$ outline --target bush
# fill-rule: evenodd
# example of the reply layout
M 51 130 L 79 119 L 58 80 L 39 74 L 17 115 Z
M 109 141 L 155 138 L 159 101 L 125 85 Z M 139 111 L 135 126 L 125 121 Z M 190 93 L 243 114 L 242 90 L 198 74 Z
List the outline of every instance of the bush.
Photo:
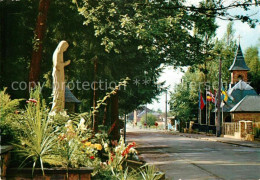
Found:
M 147 116 L 147 123 L 146 121 L 146 116 L 144 115 L 141 119 L 141 123 L 144 125 L 146 122 L 148 127 L 149 126 L 153 126 L 157 120 L 157 117 L 150 113 L 148 113 Z
M 254 134 L 255 138 L 260 138 L 260 128 L 255 127 L 254 130 Z
M 0 126 L 1 132 L 0 130 L 1 140 L 1 145 L 8 144 L 10 144 L 14 139 L 16 131 L 13 128 L 11 124 L 16 118 L 18 111 L 19 102 L 22 100 L 20 99 L 11 100 L 10 96 L 6 93 L 6 89 L 5 87 L 3 91 L 0 91 Z

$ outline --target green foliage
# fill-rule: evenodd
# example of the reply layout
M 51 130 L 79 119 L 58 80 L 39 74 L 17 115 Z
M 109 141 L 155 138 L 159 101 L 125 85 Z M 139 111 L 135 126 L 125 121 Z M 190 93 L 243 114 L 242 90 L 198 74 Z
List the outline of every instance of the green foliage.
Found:
M 7 117 L 10 113 L 15 113 L 15 109 L 16 111 L 19 105 L 19 102 L 22 100 L 20 99 L 11 100 L 10 95 L 9 96 L 6 92 L 6 88 L 5 88 L 1 91 L 0 92 L 0 110 L 1 108 L 0 115 L 1 121 L 4 121 L 5 117 L 6 119 Z
M 163 175 L 163 173 L 159 171 L 154 167 L 156 166 L 150 165 L 146 165 L 142 167 L 141 166 L 140 172 L 142 176 L 143 180 L 159 180 Z
M 10 95 L 9 96 L 6 92 L 6 88 L 5 88 L 1 91 L 0 92 L 0 127 L 1 143 L 2 145 L 7 144 L 12 142 L 15 136 L 15 132 L 10 124 L 10 122 L 14 121 L 16 116 L 15 112 L 16 113 L 20 112 L 18 110 L 19 102 L 23 99 L 19 99 L 11 100 Z
M 176 86 L 174 91 L 171 95 L 170 104 L 171 109 L 171 113 L 179 120 L 183 121 L 184 122 L 188 121 L 197 116 L 198 102 L 198 90 L 200 85 L 203 85 L 203 83 L 200 84 L 202 77 L 202 73 L 197 70 L 196 72 L 192 73 L 189 71 L 186 72 L 183 78 L 183 83 Z
M 260 138 L 260 128 L 255 127 L 253 130 L 254 135 L 256 138 Z
M 107 134 L 96 134 L 93 137 L 93 131 L 86 126 L 85 118 L 81 118 L 80 123 L 75 123 L 71 120 L 67 120 L 69 121 L 63 126 L 59 126 L 55 132 L 57 139 L 57 145 L 53 153 L 56 154 L 57 159 L 52 162 L 47 162 L 50 164 L 55 166 L 60 165 L 63 167 L 68 168 L 91 167 L 95 167 L 94 174 L 97 173 L 98 167 L 101 160 L 100 159 L 98 154 L 102 149 L 101 142 L 107 139 Z
M 55 157 L 53 153 L 54 149 L 54 145 L 56 144 L 56 138 L 54 134 L 52 125 L 48 116 L 49 109 L 46 106 L 45 101 L 40 98 L 40 91 L 38 87 L 34 92 L 31 93 L 30 98 L 27 102 L 28 104 L 25 111 L 21 113 L 15 124 L 19 130 L 18 134 L 19 144 L 14 144 L 18 153 L 23 157 L 24 157 L 24 161 L 21 165 L 28 160 L 33 162 L 33 171 L 38 162 L 40 165 L 44 175 L 44 163 L 48 163 L 50 161 L 54 161 Z
M 174 91 L 171 95 L 170 105 L 172 114 L 179 120 L 183 123 L 192 120 L 198 116 L 198 92 L 200 89 L 205 101 L 205 89 L 211 90 L 213 92 L 218 89 L 219 60 L 220 57 L 222 60 L 222 81 L 226 89 L 231 79 L 230 75 L 229 68 L 234 60 L 236 48 L 237 48 L 236 43 L 234 39 L 234 31 L 232 27 L 233 23 L 229 23 L 224 37 L 220 40 L 216 40 L 213 45 L 215 45 L 208 49 L 207 57 L 204 58 L 204 63 L 194 67 L 189 68 L 185 74 L 182 79 L 182 83 L 177 85 Z M 212 110 L 215 106 L 211 104 L 209 108 Z M 214 40 L 210 40 L 211 42 Z
M 97 103 L 96 107 L 93 107 L 93 109 L 92 114 L 94 115 L 98 112 L 99 108 L 103 105 L 107 105 L 106 102 L 111 96 L 116 94 L 119 90 L 122 87 L 126 87 L 129 80 L 130 80 L 128 77 L 126 78 L 120 82 L 118 84 L 113 90 L 112 88 L 112 91 L 108 93 L 105 94 L 107 95 L 103 97 L 103 99 L 97 101 Z
M 124 138 L 122 137 L 121 137 L 118 144 L 116 142 L 116 147 L 114 148 L 108 146 L 108 143 L 103 141 L 102 145 L 103 145 L 105 152 L 108 153 L 108 158 L 107 162 L 101 162 L 99 171 L 94 178 L 95 179 L 111 179 L 115 180 L 128 179 L 136 179 L 137 174 L 133 171 L 129 172 L 129 168 L 123 169 L 123 164 L 128 157 L 129 155 L 138 153 L 137 152 L 134 148 L 136 144 L 134 142 L 130 143 L 126 146 L 124 142 Z
M 231 78 L 231 74 L 229 70 L 230 67 L 233 62 L 235 55 L 235 53 L 237 48 L 237 44 L 234 38 L 234 34 L 235 32 L 233 28 L 233 23 L 229 23 L 227 26 L 226 32 L 224 36 L 221 40 L 216 40 L 213 50 L 212 50 L 214 55 L 212 60 L 209 62 L 207 67 L 208 69 L 208 81 L 209 81 L 216 84 L 215 86 L 216 90 L 218 87 L 217 83 L 218 79 L 219 65 L 219 58 L 221 58 L 222 62 L 222 73 L 221 71 L 222 77 L 222 82 L 227 85 L 230 82 Z
M 259 95 L 260 91 L 260 63 L 259 52 L 257 47 L 248 47 L 250 48 L 246 49 L 244 56 L 247 65 L 250 69 L 250 71 L 248 73 L 248 81 L 252 83 L 249 84 L 256 90 Z
M 155 122 L 158 120 L 156 116 L 150 113 L 148 113 L 147 116 L 147 122 L 146 119 L 146 115 L 143 115 L 141 119 L 141 122 L 142 124 L 147 123 L 147 126 L 154 126 Z

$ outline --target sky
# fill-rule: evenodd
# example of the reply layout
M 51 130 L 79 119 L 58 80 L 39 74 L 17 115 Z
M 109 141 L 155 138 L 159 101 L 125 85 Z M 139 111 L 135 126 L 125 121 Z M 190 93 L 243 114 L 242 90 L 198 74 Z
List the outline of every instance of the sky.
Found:
M 240 41 L 241 46 L 243 53 L 249 47 L 254 46 L 258 46 L 259 54 L 260 52 L 260 27 L 259 23 L 253 30 L 247 23 L 243 23 L 240 21 L 234 21 L 233 29 L 235 30 L 235 38 L 237 38 L 237 43 L 238 41 L 239 34 L 241 36 Z M 164 81 L 166 82 L 165 86 L 169 86 L 169 91 L 173 91 L 175 85 L 181 82 L 181 79 L 184 73 L 179 70 L 181 69 L 174 70 L 174 68 L 172 67 L 169 67 L 165 68 L 159 79 L 159 83 Z M 158 101 L 154 100 L 152 104 L 148 104 L 148 108 L 155 109 L 153 110 L 161 109 L 164 113 L 165 109 L 165 93 L 161 94 L 163 95 L 158 96 Z M 219 26 L 216 32 L 216 38 L 221 39 L 224 35 L 226 31 L 227 23 L 228 25 L 229 21 L 225 21 L 220 19 L 216 19 L 216 22 Z M 232 13 L 241 14 L 256 14 L 252 17 L 259 19 L 260 21 L 260 7 L 256 8 L 254 8 L 247 12 L 242 11 L 244 10 L 239 9 L 235 9 Z M 196 3 L 199 1 L 195 0 L 189 0 L 189 3 L 196 2 Z M 169 96 L 170 94 L 168 91 L 168 99 L 169 101 Z M 169 111 L 169 104 L 167 108 Z M 185 71 L 188 68 L 184 68 Z

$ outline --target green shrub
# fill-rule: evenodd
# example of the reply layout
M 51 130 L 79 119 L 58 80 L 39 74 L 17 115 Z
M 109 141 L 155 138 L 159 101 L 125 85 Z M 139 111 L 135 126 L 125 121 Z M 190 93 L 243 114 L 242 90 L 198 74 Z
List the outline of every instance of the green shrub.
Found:
M 157 180 L 161 179 L 164 174 L 156 169 L 155 166 L 150 165 L 146 165 L 142 167 L 141 166 L 140 172 L 142 176 L 142 179 L 145 180 Z
M 12 123 L 16 119 L 18 111 L 19 103 L 22 99 L 19 99 L 11 100 L 10 96 L 6 93 L 6 89 L 5 87 L 3 91 L 0 91 L 0 125 L 1 145 L 8 144 L 9 144 L 14 141 L 14 137 L 16 136 L 16 132 L 13 128 Z
M 142 116 L 141 121 L 142 124 L 144 125 L 146 122 L 148 127 L 149 126 L 153 126 L 157 120 L 157 117 L 150 113 L 148 113 L 147 116 L 147 123 L 146 121 L 146 115 Z
M 18 134 L 17 132 L 19 143 L 14 144 L 16 150 L 19 154 L 24 160 L 21 165 L 22 166 L 27 161 L 32 161 L 33 165 L 33 171 L 35 166 L 39 163 L 44 175 L 43 165 L 46 163 L 56 161 L 58 162 L 55 155 L 53 153 L 54 147 L 56 143 L 56 138 L 54 133 L 54 129 L 48 116 L 49 110 L 46 105 L 44 100 L 41 100 L 40 95 L 40 89 L 36 89 L 35 91 L 31 93 L 30 98 L 27 102 L 26 110 L 21 112 L 18 119 L 12 124 L 17 127 Z
M 256 138 L 260 138 L 260 128 L 255 127 L 254 130 L 254 135 Z

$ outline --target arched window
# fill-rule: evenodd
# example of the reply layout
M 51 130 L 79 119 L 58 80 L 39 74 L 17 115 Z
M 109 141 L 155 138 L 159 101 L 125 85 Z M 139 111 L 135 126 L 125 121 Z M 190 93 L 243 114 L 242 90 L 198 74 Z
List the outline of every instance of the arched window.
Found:
M 238 81 L 243 80 L 243 76 L 242 75 L 238 75 Z

